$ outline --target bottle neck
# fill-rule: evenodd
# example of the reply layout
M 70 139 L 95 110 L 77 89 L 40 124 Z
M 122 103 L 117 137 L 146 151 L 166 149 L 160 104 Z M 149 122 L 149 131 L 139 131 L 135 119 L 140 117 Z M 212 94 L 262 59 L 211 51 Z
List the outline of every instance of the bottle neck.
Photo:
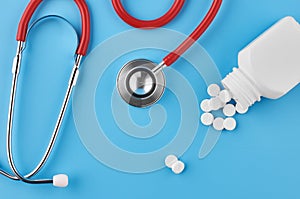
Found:
M 247 76 L 240 68 L 234 68 L 232 73 L 228 74 L 222 81 L 222 85 L 223 84 L 225 88 L 229 90 L 233 96 L 233 99 L 238 103 L 244 108 L 248 108 L 254 104 L 256 102 L 261 100 L 261 96 L 262 96 L 258 88 L 252 79 Z

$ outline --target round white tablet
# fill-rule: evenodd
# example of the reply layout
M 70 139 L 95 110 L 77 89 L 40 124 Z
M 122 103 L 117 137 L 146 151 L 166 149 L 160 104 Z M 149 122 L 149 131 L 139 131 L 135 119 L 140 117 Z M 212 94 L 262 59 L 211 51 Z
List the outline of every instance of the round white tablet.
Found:
M 218 97 L 216 97 L 209 100 L 209 105 L 210 109 L 215 111 L 220 109 L 221 108 L 225 105 Z
M 178 158 L 174 155 L 168 155 L 165 159 L 165 164 L 168 168 L 172 168 L 172 165 L 178 161 Z
M 236 110 L 235 106 L 231 104 L 229 104 L 225 105 L 225 107 L 223 108 L 223 112 L 225 116 L 231 117 L 235 115 L 236 111 Z
M 205 113 L 201 115 L 201 120 L 202 124 L 206 125 L 207 126 L 213 125 L 212 124 L 214 120 L 214 118 L 213 114 L 209 113 Z
M 175 174 L 179 174 L 183 172 L 185 168 L 185 164 L 183 162 L 179 161 L 175 162 L 172 166 L 172 170 Z
M 227 103 L 231 101 L 232 97 L 231 93 L 227 90 L 222 90 L 219 95 L 220 100 L 225 103 Z
M 233 118 L 226 118 L 224 121 L 224 128 L 229 131 L 233 131 L 236 127 L 237 124 L 235 119 Z
M 217 118 L 213 121 L 213 125 L 214 129 L 220 131 L 224 129 L 224 119 L 219 117 Z
M 219 85 L 215 84 L 211 84 L 211 86 L 210 84 L 207 90 L 207 92 L 211 97 L 215 97 L 219 95 L 221 89 L 220 89 Z
M 240 103 L 237 103 L 236 106 L 236 111 L 240 114 L 245 114 L 248 110 L 248 108 L 244 108 Z
M 205 112 L 210 112 L 211 110 L 210 104 L 210 100 L 208 99 L 206 99 L 202 101 L 200 105 L 201 110 Z

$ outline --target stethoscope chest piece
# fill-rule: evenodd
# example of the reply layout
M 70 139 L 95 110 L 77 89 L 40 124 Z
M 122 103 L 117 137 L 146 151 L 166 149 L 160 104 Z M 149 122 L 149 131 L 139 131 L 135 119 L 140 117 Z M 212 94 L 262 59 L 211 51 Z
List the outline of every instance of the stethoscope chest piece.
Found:
M 119 73 L 117 79 L 117 86 L 119 93 L 123 99 L 125 101 L 129 104 L 136 107 L 146 107 L 151 105 L 155 103 L 160 99 L 164 92 L 166 83 L 164 74 L 162 70 L 154 70 L 158 65 L 148 60 L 143 59 L 139 59 L 127 63 L 123 67 Z

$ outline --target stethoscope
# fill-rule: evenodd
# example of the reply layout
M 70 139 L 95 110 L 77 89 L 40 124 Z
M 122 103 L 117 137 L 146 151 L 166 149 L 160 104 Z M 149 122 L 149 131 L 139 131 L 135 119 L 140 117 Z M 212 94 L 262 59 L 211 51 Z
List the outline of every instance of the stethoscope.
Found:
M 201 36 L 207 29 L 213 21 L 217 14 L 222 4 L 222 0 L 214 0 L 212 6 L 203 20 L 189 37 L 175 50 L 166 56 L 160 64 L 157 64 L 151 61 L 144 59 L 139 59 L 131 61 L 125 64 L 120 71 L 117 78 L 117 85 L 118 91 L 124 101 L 133 106 L 138 107 L 147 107 L 157 102 L 162 96 L 165 90 L 166 80 L 163 71 L 164 67 L 170 66 L 178 60 L 180 56 L 186 52 Z M 133 27 L 146 29 L 157 28 L 169 23 L 172 19 L 176 17 L 182 8 L 186 0 L 176 0 L 170 10 L 164 15 L 158 19 L 147 21 L 137 19 L 133 17 L 126 11 L 121 2 L 121 0 L 112 0 L 113 6 L 120 18 Z
M 85 0 L 74 0 L 77 6 L 80 11 L 82 24 L 82 30 L 81 37 L 76 53 L 75 63 L 71 73 L 67 89 L 59 115 L 51 138 L 47 148 L 41 160 L 37 166 L 28 174 L 24 176 L 18 170 L 14 162 L 12 150 L 12 131 L 14 111 L 15 102 L 15 98 L 17 89 L 19 72 L 21 67 L 22 55 L 23 51 L 25 48 L 25 43 L 28 32 L 29 23 L 34 13 L 39 6 L 42 0 L 31 0 L 26 9 L 23 15 L 19 24 L 17 35 L 18 46 L 16 55 L 14 59 L 12 70 L 13 75 L 12 82 L 9 107 L 7 127 L 7 151 L 8 161 L 13 174 L 13 175 L 0 169 L 0 174 L 1 174 L 13 180 L 20 180 L 26 183 L 35 184 L 52 184 L 58 187 L 66 187 L 68 184 L 68 176 L 64 174 L 55 175 L 52 179 L 38 179 L 36 180 L 30 179 L 34 176 L 40 171 L 47 161 L 51 153 L 55 143 L 64 117 L 71 95 L 73 89 L 76 84 L 78 77 L 79 73 L 79 69 L 83 56 L 85 56 L 89 45 L 90 39 L 90 16 L 88 7 Z

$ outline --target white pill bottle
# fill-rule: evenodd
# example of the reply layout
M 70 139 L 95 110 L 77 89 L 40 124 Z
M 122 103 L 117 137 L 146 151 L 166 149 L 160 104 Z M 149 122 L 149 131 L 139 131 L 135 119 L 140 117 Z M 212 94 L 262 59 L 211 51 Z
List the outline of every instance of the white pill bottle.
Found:
M 274 99 L 280 98 L 288 92 L 298 84 L 300 80 L 300 25 L 293 17 L 286 17 L 278 22 L 249 45 L 239 53 L 238 60 L 239 68 L 234 68 L 232 73 L 226 76 L 222 81 L 223 86 L 230 91 L 236 102 L 245 109 L 247 109 L 263 97 Z

